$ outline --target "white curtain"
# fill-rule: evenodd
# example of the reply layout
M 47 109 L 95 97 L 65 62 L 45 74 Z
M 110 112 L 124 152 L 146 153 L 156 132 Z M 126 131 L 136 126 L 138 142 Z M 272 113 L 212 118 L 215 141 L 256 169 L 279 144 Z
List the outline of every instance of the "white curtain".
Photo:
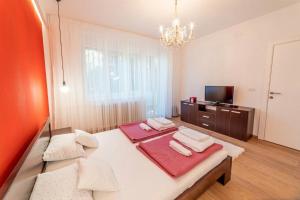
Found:
M 55 128 L 59 128 L 69 126 L 94 132 L 110 129 L 114 128 L 123 123 L 144 119 L 147 117 L 160 116 L 171 117 L 172 107 L 171 103 L 172 99 L 172 56 L 171 52 L 160 45 L 159 41 L 129 33 L 119 31 L 98 26 L 65 19 L 62 20 L 62 33 L 63 51 L 65 74 L 65 79 L 69 89 L 68 93 L 63 93 L 58 89 L 62 84 L 62 75 L 60 53 L 58 25 L 58 21 L 56 16 L 49 16 L 49 30 L 52 68 L 53 74 L 53 117 L 52 122 Z

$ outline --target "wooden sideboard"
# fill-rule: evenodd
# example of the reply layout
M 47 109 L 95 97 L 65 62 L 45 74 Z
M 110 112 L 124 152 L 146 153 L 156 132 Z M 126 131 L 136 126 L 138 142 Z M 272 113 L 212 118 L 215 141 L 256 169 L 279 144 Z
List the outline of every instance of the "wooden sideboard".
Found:
M 229 136 L 241 140 L 246 141 L 252 136 L 255 110 L 254 108 L 238 106 L 227 106 L 223 105 L 216 106 L 211 104 L 207 102 L 203 102 L 191 103 L 187 100 L 183 100 L 185 101 L 181 101 L 181 120 L 185 122 L 189 123 Z

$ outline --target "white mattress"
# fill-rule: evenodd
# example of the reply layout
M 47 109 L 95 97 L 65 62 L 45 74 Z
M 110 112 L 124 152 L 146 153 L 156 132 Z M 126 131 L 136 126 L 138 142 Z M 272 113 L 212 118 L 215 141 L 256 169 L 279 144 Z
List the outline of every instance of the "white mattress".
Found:
M 183 192 L 194 184 L 198 180 L 208 172 L 219 164 L 226 158 L 228 154 L 226 150 L 220 150 L 201 163 L 183 176 L 175 179 L 171 177 L 147 158 L 140 152 L 136 148 L 118 128 L 113 130 L 96 134 L 100 144 L 98 149 L 87 149 L 88 157 L 99 157 L 110 163 L 114 171 L 120 186 L 120 190 L 116 192 L 103 193 L 95 195 L 94 194 L 95 200 L 155 200 L 173 200 Z M 69 164 L 76 162 L 76 158 L 75 160 L 70 160 L 54 162 L 49 162 L 45 171 L 51 171 L 55 169 L 60 168 Z

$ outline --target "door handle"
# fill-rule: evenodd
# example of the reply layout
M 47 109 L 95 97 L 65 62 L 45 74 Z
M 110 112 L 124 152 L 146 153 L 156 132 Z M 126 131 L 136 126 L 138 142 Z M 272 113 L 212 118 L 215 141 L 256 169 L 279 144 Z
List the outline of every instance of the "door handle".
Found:
M 273 95 L 281 95 L 281 93 L 279 92 L 272 92 L 271 90 L 270 94 Z
M 240 114 L 240 112 L 238 111 L 230 111 L 233 113 Z
M 207 127 L 210 126 L 208 124 L 204 123 L 201 124 Z
M 211 118 L 209 116 L 205 115 L 201 116 L 204 118 Z
M 221 111 L 225 112 L 229 112 L 229 110 L 225 109 L 221 109 Z

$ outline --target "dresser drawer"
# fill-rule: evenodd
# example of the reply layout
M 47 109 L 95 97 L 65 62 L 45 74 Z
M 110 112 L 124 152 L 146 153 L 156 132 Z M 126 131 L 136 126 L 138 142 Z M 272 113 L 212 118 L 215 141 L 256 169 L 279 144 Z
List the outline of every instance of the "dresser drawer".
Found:
M 205 112 L 201 112 L 201 110 L 198 114 L 198 119 L 202 121 L 210 122 L 215 123 L 215 114 L 213 113 Z
M 215 131 L 215 123 L 210 122 L 203 120 L 199 120 L 198 123 L 199 126 L 204 128 L 207 129 L 214 131 Z

